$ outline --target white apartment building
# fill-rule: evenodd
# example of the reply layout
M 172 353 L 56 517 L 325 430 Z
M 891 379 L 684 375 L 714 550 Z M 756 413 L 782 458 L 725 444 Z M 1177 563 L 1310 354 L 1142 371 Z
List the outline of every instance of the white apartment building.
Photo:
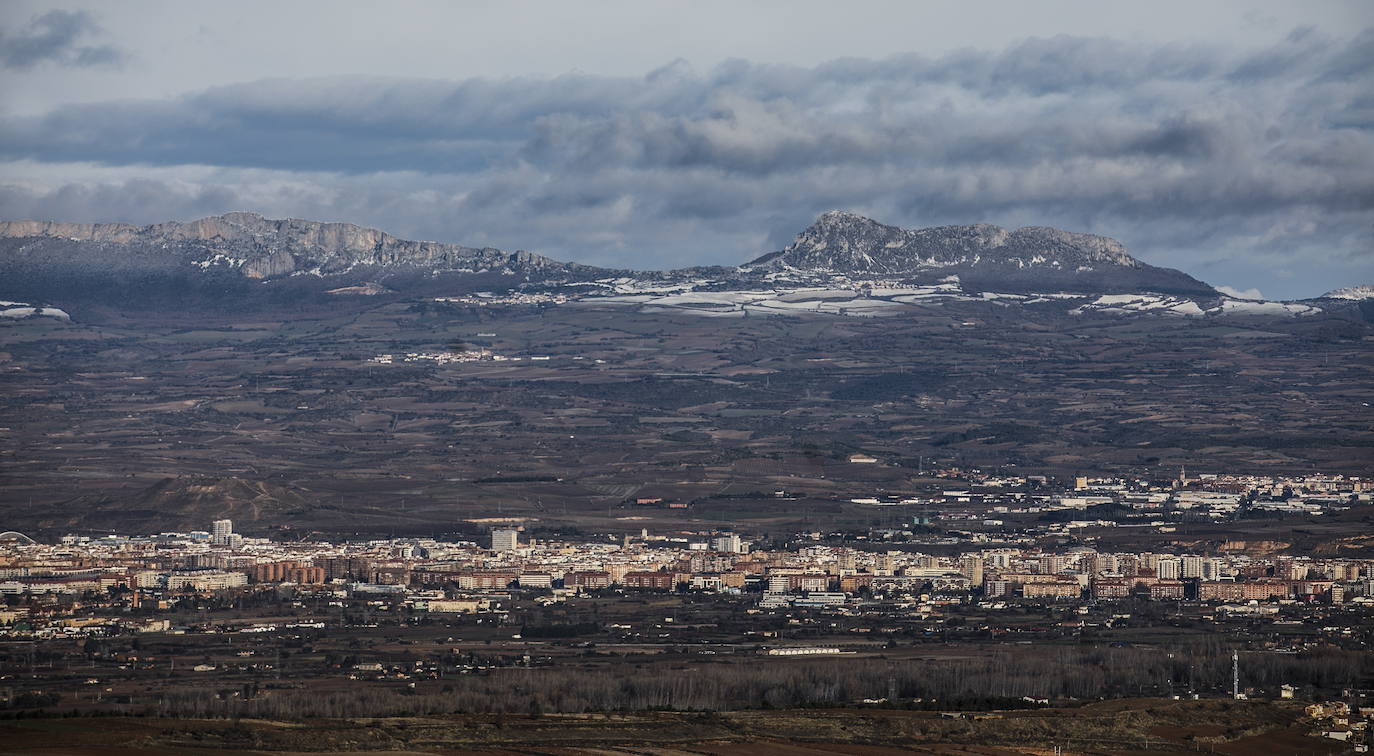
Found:
M 517 549 L 519 544 L 519 530 L 512 528 L 493 529 L 491 537 L 491 549 L 494 551 L 513 551 Z

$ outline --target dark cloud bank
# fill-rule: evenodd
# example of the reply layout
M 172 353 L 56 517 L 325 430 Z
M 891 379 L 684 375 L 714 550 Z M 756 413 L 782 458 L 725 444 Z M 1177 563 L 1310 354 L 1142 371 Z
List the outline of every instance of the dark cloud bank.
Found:
M 1107 39 L 1033 39 L 999 53 L 967 51 L 936 58 L 910 55 L 880 60 L 844 59 L 807 69 L 732 61 L 700 73 L 680 61 L 644 76 L 450 81 L 351 78 L 264 81 L 211 89 L 170 100 L 68 105 L 38 117 L 0 120 L 0 157 L 26 165 L 93 164 L 124 179 L 57 184 L 41 180 L 0 186 L 0 216 L 153 222 L 236 209 L 371 224 L 404 236 L 537 250 L 566 260 L 650 268 L 739 261 L 780 246 L 822 210 L 841 207 L 906 226 L 975 222 L 1051 225 L 1115 236 L 1148 262 L 1183 268 L 1214 283 L 1258 286 L 1268 295 L 1316 294 L 1308 288 L 1374 276 L 1374 78 L 1374 31 L 1340 42 L 1298 30 L 1268 49 L 1239 52 L 1200 46 L 1139 46 Z

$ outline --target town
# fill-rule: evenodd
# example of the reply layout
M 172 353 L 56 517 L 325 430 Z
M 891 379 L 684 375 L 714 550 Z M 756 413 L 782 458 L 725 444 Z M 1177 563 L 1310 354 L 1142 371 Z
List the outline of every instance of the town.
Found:
M 1233 518 L 1244 512 L 1315 516 L 1374 504 L 1368 482 L 1350 476 L 1285 478 L 1202 475 L 1191 481 L 1184 470 L 1169 484 L 1077 477 L 1058 490 L 1046 477 L 1010 478 L 953 470 L 935 473 L 951 487 L 932 496 L 854 498 L 853 502 L 911 511 L 905 526 L 879 527 L 864 533 L 800 533 L 782 543 L 751 541 L 748 535 L 723 530 L 606 534 L 592 540 L 528 537 L 518 518 L 479 518 L 493 527 L 486 542 L 413 538 L 283 543 L 236 533 L 230 519 L 215 520 L 210 530 L 142 536 L 66 535 L 53 544 L 40 544 L 18 532 L 0 534 L 0 591 L 9 605 L 0 615 L 5 636 L 39 638 L 112 633 L 168 626 L 122 617 L 119 611 L 169 609 L 201 595 L 289 586 L 303 595 L 328 598 L 333 605 L 361 596 L 436 614 L 490 612 L 499 617 L 513 596 L 534 594 L 547 604 L 598 591 L 698 592 L 746 597 L 764 610 L 820 606 L 852 614 L 899 600 L 901 609 L 925 618 L 942 614 L 942 607 L 974 603 L 984 610 L 1006 609 L 1008 600 L 1080 604 L 1082 613 L 1099 602 L 1125 598 L 1215 604 L 1217 614 L 1275 617 L 1287 606 L 1374 607 L 1374 559 L 1261 551 L 1240 540 L 1196 548 L 1125 551 L 1094 547 L 1092 536 L 1069 548 L 1045 548 L 1043 541 L 1077 531 L 1136 528 L 1167 536 L 1187 520 Z M 1011 517 L 1039 515 L 1019 526 Z M 640 499 L 637 505 L 662 505 L 661 501 Z M 923 554 L 921 542 L 940 547 Z
M 343 543 L 312 541 L 289 544 L 238 534 L 229 519 L 213 521 L 211 530 L 141 536 L 64 536 L 54 545 L 39 544 L 21 533 L 3 533 L 0 593 L 12 597 L 121 590 L 136 608 L 145 592 L 160 597 L 185 591 L 213 591 L 263 584 L 324 586 L 353 593 L 406 593 L 421 587 L 420 609 L 434 590 L 547 590 L 558 595 L 610 588 L 761 594 L 765 608 L 811 602 L 842 605 L 872 594 L 972 594 L 987 598 L 1109 599 L 1131 596 L 1211 602 L 1292 599 L 1374 603 L 1374 560 L 1279 554 L 1255 557 L 1240 543 L 1221 543 L 1216 550 L 1122 553 L 1081 545 L 1058 551 L 1035 547 L 1036 540 L 1089 527 L 1143 527 L 1167 535 L 1187 520 L 1233 518 L 1245 512 L 1316 516 L 1374 503 L 1368 482 L 1349 476 L 1285 478 L 1202 475 L 1191 481 L 1184 470 L 1169 484 L 1077 477 L 1058 491 L 1046 477 L 1009 478 L 949 469 L 934 474 L 952 481 L 951 488 L 930 496 L 853 498 L 853 503 L 912 509 L 911 529 L 879 528 L 860 534 L 811 532 L 799 534 L 782 548 L 762 549 L 740 534 L 722 531 L 604 536 L 601 540 L 523 539 L 519 523 L 492 517 L 489 543 L 412 538 Z M 958 548 L 943 555 L 881 548 L 884 541 L 912 541 L 917 530 L 932 531 L 934 522 L 980 526 L 979 531 L 950 528 L 932 542 Z M 1115 520 L 1057 517 L 1051 513 L 1108 513 L 1119 515 Z M 1029 525 L 1017 527 L 1009 516 L 1040 515 Z M 1018 546 L 987 547 L 995 537 Z M 636 505 L 659 505 L 660 499 L 638 499 Z
M 885 514 L 884 525 L 861 532 L 803 532 L 784 539 L 723 530 L 606 533 L 573 538 L 541 533 L 535 523 L 488 516 L 482 540 L 415 538 L 282 541 L 242 534 L 225 518 L 203 531 L 132 535 L 70 535 L 42 544 L 16 532 L 0 535 L 0 686 L 10 710 L 57 704 L 157 710 L 163 714 L 314 711 L 294 687 L 307 678 L 334 682 L 343 697 L 361 685 L 432 697 L 439 709 L 522 711 L 533 692 L 523 687 L 515 704 L 489 694 L 500 674 L 543 670 L 557 689 L 589 664 L 598 670 L 735 660 L 765 676 L 784 673 L 769 663 L 872 665 L 882 673 L 827 692 L 792 692 L 781 702 L 948 708 L 970 703 L 968 690 L 922 678 L 960 657 L 1013 676 L 992 695 L 1000 706 L 1050 706 L 1084 698 L 1148 695 L 1199 698 L 1347 701 L 1343 725 L 1322 725 L 1352 744 L 1365 743 L 1361 717 L 1374 632 L 1374 559 L 1331 553 L 1292 553 L 1274 544 L 1229 540 L 1131 550 L 1107 547 L 1104 531 L 1137 531 L 1166 540 L 1192 523 L 1247 515 L 1316 518 L 1371 506 L 1366 480 L 1347 477 L 1180 476 L 1172 481 L 1017 478 L 945 469 L 938 495 L 854 497 Z M 1119 660 L 1091 681 L 1063 668 L 1038 678 L 1026 670 L 1046 653 L 1085 655 L 1090 651 Z M 538 706 L 588 711 L 631 704 L 565 697 Z M 727 707 L 755 707 L 783 685 L 727 699 Z M 695 694 L 678 690 L 651 705 L 689 708 Z M 189 691 L 208 678 L 222 689 L 210 700 Z M 346 706 L 334 699 L 332 712 L 371 713 L 378 704 Z M 455 698 L 455 679 L 488 692 Z

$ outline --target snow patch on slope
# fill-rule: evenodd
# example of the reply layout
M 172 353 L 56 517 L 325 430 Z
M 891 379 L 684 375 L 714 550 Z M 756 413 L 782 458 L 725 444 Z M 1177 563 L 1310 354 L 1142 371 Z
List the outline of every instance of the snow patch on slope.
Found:
M 68 313 L 58 308 L 37 306 L 22 302 L 0 301 L 0 318 L 15 320 L 42 317 L 47 317 L 70 322 L 70 317 Z
M 1109 314 L 1151 313 L 1192 317 L 1260 315 L 1265 316 L 1298 317 L 1320 314 L 1322 309 L 1309 305 L 1222 297 L 1217 305 L 1204 309 L 1196 301 L 1181 297 L 1149 293 L 1102 295 L 1092 301 L 1070 310 L 1073 315 L 1091 312 Z
M 1374 298 L 1374 285 L 1360 285 L 1357 286 L 1338 289 L 1326 293 L 1321 296 L 1324 298 L 1351 300 L 1364 300 Z

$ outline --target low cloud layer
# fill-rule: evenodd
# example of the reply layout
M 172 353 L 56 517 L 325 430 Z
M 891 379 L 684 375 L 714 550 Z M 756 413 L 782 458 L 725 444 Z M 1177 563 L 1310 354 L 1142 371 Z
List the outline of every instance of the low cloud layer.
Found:
M 239 209 L 374 225 L 403 236 L 527 249 L 596 264 L 649 268 L 739 262 L 782 245 L 823 210 L 841 207 L 906 227 L 973 222 L 1057 226 L 1117 237 L 1146 261 L 1279 296 L 1302 296 L 1374 276 L 1374 31 L 1338 41 L 1299 29 L 1264 49 L 1147 45 L 1071 37 L 1029 40 L 1001 51 L 840 60 L 806 69 L 732 61 L 701 72 L 679 61 L 640 77 L 584 76 L 453 81 L 354 77 L 261 81 L 195 92 L 175 99 L 66 105 L 39 116 L 0 119 L 0 155 L 17 179 L 0 188 L 0 216 L 150 222 Z
M 1220 285 L 1215 287 L 1219 291 L 1224 294 L 1234 297 L 1243 299 L 1260 300 L 1264 299 L 1262 292 L 1255 288 L 1241 290 L 1225 285 Z

